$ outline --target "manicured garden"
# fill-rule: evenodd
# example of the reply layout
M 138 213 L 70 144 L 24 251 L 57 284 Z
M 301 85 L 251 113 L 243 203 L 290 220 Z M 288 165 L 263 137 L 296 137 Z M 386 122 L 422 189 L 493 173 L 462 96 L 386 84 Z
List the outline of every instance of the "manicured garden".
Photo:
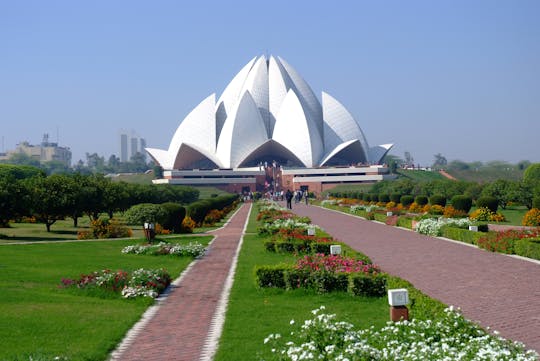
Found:
M 405 281 L 383 273 L 363 255 L 334 240 L 320 229 L 312 237 L 303 231 L 309 228 L 309 220 L 296 218 L 286 214 L 279 217 L 275 211 L 271 216 L 267 214 L 259 217 L 263 224 L 257 223 L 257 213 L 252 214 L 239 259 L 223 332 L 216 360 L 246 359 L 277 360 L 301 360 L 308 359 L 341 360 L 454 359 L 461 353 L 467 360 L 476 359 L 478 354 L 485 354 L 485 359 L 525 359 L 534 360 L 536 356 L 532 353 L 525 355 L 520 347 L 498 338 L 488 335 L 478 327 L 464 319 L 452 309 L 445 310 L 442 304 L 425 296 Z M 411 297 L 410 314 L 415 321 L 386 325 L 389 316 L 387 299 L 378 292 L 368 295 L 364 293 L 355 294 L 354 279 L 362 277 L 383 278 L 385 288 L 408 288 Z M 323 254 L 330 244 L 342 246 L 342 256 Z M 282 226 L 279 231 L 265 224 L 271 218 Z M 362 282 L 370 290 L 376 283 Z
M 96 242 L 72 242 L 0 246 L 0 310 L 0 324 L 7 327 L 0 327 L 0 337 L 3 345 L 0 349 L 0 360 L 52 360 L 57 357 L 62 360 L 104 360 L 120 341 L 129 328 L 137 321 L 148 306 L 153 303 L 153 297 L 131 297 L 121 290 L 131 275 L 138 277 L 137 283 L 157 283 L 164 278 L 162 273 L 153 278 L 139 269 L 156 270 L 164 269 L 171 278 L 176 278 L 187 265 L 193 260 L 192 256 L 137 254 L 122 253 L 123 248 L 137 244 L 145 244 L 143 240 L 136 241 L 132 239 Z M 171 244 L 188 245 L 195 242 L 205 246 L 211 240 L 210 236 L 183 236 L 166 239 Z

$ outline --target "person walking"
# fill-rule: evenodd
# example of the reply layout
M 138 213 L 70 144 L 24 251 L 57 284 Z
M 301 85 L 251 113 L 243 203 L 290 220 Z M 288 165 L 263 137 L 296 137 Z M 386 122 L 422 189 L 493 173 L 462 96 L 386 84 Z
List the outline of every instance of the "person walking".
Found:
M 309 196 L 307 189 L 306 191 L 304 191 L 305 204 L 308 205 L 309 203 L 309 198 L 308 200 Z
M 293 196 L 292 192 L 288 189 L 285 195 L 287 207 L 288 209 L 292 209 L 292 200 Z

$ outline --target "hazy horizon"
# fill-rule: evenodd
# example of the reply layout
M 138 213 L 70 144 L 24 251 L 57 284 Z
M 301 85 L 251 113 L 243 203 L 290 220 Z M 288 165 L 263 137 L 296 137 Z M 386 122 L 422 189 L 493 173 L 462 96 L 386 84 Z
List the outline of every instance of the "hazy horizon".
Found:
M 360 124 L 371 146 L 391 141 L 396 145 L 390 153 L 402 158 L 407 150 L 421 166 L 430 166 L 439 152 L 448 160 L 475 161 L 540 162 L 537 137 L 540 132 L 540 23 L 537 18 L 540 8 L 539 1 L 413 1 L 316 3 L 276 1 L 266 4 L 243 1 L 183 3 L 168 1 L 153 3 L 133 1 L 79 3 L 64 1 L 0 2 L 0 42 L 3 52 L 0 62 L 0 111 L 2 151 L 10 150 L 23 141 L 39 145 L 45 132 L 51 140 L 73 150 L 73 164 L 94 151 L 107 159 L 112 154 L 120 155 L 120 130 L 133 131 L 147 140 L 147 147 L 166 149 L 181 120 L 212 92 L 219 96 L 234 75 L 254 56 L 268 54 L 281 56 L 301 74 L 319 98 L 322 90 L 340 101 Z

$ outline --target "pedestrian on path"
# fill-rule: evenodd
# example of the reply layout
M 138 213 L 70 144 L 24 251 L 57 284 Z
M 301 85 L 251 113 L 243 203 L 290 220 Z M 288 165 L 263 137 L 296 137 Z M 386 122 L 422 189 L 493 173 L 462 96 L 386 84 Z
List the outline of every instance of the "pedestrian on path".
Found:
M 292 209 L 292 200 L 293 196 L 292 192 L 288 189 L 285 195 L 287 207 L 288 209 Z

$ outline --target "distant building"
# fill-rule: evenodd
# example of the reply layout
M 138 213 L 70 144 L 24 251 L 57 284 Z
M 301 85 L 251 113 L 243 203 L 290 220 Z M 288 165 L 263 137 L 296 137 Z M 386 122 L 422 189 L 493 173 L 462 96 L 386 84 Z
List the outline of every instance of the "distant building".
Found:
M 145 139 L 140 137 L 133 131 L 130 132 L 122 131 L 120 135 L 120 162 L 128 162 L 135 154 L 140 153 L 146 158 L 146 153 L 145 151 L 146 143 Z
M 41 163 L 51 161 L 58 161 L 63 163 L 69 167 L 70 165 L 71 167 L 72 153 L 68 147 L 62 147 L 58 146 L 58 143 L 49 142 L 49 134 L 44 134 L 42 143 L 39 145 L 32 145 L 25 141 L 18 144 L 17 145 L 15 150 L 8 151 L 0 154 L 0 160 L 7 160 L 14 154 L 25 154 L 37 160 Z

